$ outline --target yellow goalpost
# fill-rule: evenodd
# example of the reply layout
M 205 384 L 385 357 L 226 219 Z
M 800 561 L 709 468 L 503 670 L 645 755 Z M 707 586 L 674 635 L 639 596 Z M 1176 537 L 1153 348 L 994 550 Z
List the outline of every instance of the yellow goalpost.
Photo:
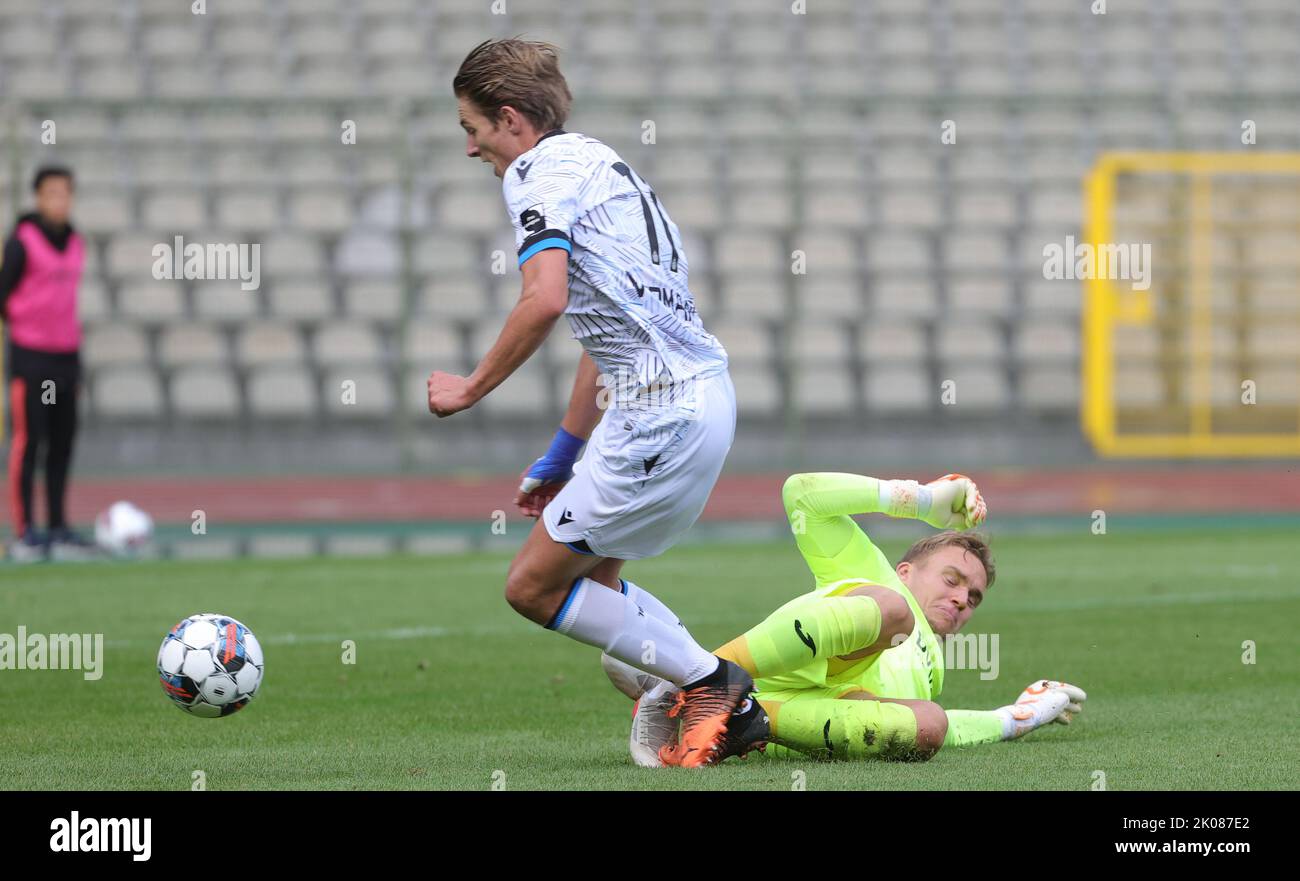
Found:
M 1300 456 L 1300 154 L 1243 153 L 1114 153 L 1102 155 L 1085 179 L 1085 246 L 1095 257 L 1083 285 L 1081 422 L 1085 433 L 1100 455 L 1117 457 L 1259 457 Z M 1149 247 L 1149 276 L 1141 285 L 1119 275 L 1114 257 L 1120 245 Z

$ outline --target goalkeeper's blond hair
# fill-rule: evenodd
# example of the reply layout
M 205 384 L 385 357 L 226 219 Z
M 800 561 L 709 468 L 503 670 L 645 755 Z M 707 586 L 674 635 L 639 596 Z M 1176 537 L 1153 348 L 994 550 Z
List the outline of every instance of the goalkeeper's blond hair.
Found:
M 905 562 L 920 563 L 937 551 L 944 547 L 953 546 L 961 548 L 970 553 L 982 564 L 986 574 L 986 587 L 991 587 L 995 580 L 996 569 L 988 540 L 980 533 L 949 530 L 930 535 L 915 542 L 900 559 L 899 563 Z

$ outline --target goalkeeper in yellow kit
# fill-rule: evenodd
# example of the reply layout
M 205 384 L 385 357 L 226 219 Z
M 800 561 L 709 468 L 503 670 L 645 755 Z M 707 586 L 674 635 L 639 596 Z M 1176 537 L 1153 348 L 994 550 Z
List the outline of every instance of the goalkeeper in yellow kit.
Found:
M 815 588 L 780 607 L 761 623 L 715 652 L 746 669 L 755 680 L 754 697 L 732 715 L 721 748 L 706 756 L 688 755 L 676 740 L 676 688 L 606 657 L 603 664 L 616 686 L 638 700 L 630 743 L 633 759 L 644 766 L 713 764 L 770 742 L 818 759 L 928 759 L 944 746 L 966 746 L 1015 738 L 1052 721 L 1068 724 L 1086 697 L 1081 688 L 1046 679 L 1029 686 L 1015 703 L 990 711 L 945 710 L 933 701 L 943 688 L 944 660 L 940 636 L 958 633 L 983 601 L 996 573 L 987 543 L 978 534 L 955 531 L 979 525 L 986 515 L 985 504 L 973 480 L 954 473 L 927 484 L 841 473 L 794 474 L 783 486 L 783 500 L 797 544 L 816 580 Z M 920 539 L 893 566 L 850 516 L 864 512 L 919 519 L 945 531 Z

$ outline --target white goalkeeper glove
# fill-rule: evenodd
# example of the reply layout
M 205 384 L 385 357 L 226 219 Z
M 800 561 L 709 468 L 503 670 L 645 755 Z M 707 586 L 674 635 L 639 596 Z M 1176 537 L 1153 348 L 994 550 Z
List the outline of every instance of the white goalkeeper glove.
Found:
M 969 529 L 983 522 L 987 513 L 986 505 L 974 481 L 962 474 L 949 474 L 923 485 L 930 491 L 931 501 L 928 513 L 922 518 L 926 523 L 939 529 Z
M 1075 715 L 1081 712 L 1087 694 L 1076 686 L 1059 681 L 1042 679 L 1032 684 L 1023 691 L 1015 703 L 998 709 L 1004 720 L 1004 740 L 1016 739 L 1048 723 L 1070 724 Z

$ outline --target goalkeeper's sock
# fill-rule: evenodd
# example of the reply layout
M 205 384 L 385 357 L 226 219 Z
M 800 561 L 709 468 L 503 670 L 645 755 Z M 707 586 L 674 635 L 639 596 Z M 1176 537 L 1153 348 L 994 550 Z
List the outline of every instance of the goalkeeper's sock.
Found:
M 983 711 L 953 709 L 946 711 L 948 724 L 943 747 L 963 747 L 1003 741 L 1010 738 L 1014 728 L 1014 722 L 1008 714 L 999 710 Z
M 784 702 L 759 702 L 768 715 L 773 741 L 812 757 L 824 759 L 905 758 L 916 751 L 917 723 L 914 712 L 905 704 L 872 700 L 813 699 Z
M 820 597 L 788 609 L 779 609 L 761 623 L 717 650 L 718 656 L 733 661 L 755 678 L 773 676 L 795 671 L 818 659 L 826 659 L 859 651 L 872 645 L 879 639 L 882 619 L 879 603 L 871 596 L 844 596 Z
M 621 592 L 587 578 L 578 578 L 574 583 L 561 607 L 546 627 L 583 643 L 599 647 L 612 657 L 681 686 L 700 679 L 717 669 L 719 658 L 698 645 L 684 628 L 664 621 L 648 613 Z

